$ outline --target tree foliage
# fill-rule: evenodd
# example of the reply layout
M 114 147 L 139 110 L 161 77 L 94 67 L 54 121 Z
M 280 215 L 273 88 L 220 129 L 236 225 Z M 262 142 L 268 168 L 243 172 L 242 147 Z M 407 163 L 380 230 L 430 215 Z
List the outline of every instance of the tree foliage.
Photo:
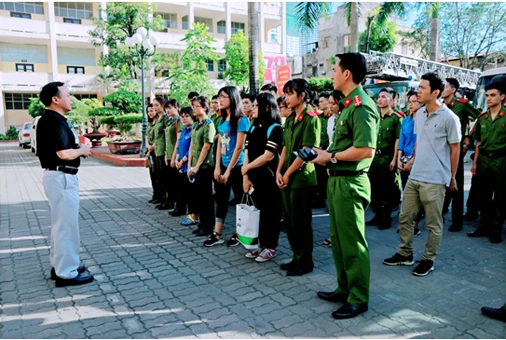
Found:
M 130 49 L 124 43 L 125 39 L 135 34 L 137 28 L 142 27 L 155 31 L 163 28 L 162 24 L 163 20 L 159 15 L 150 20 L 150 18 L 156 10 L 156 6 L 149 2 L 107 2 L 106 12 L 107 21 L 100 18 L 92 17 L 95 28 L 89 32 L 91 39 L 91 43 L 96 47 L 107 46 L 109 50 L 107 55 L 101 55 L 99 62 L 100 66 L 109 66 L 114 70 L 124 70 L 124 74 L 118 73 L 112 73 L 117 81 L 120 77 L 126 73 L 130 79 L 138 79 L 138 73 L 137 69 L 140 67 L 140 58 L 136 52 L 132 53 Z M 103 9 L 99 6 L 99 14 Z
M 248 87 L 249 77 L 248 40 L 243 31 L 241 30 L 232 35 L 225 45 L 225 60 L 227 64 L 227 67 L 224 73 L 224 79 L 232 85 L 240 87 L 244 90 Z
M 45 112 L 46 108 L 44 104 L 40 101 L 38 94 L 36 97 L 30 98 L 30 103 L 28 109 L 28 113 L 34 118 L 41 115 Z
M 330 92 L 334 90 L 332 80 L 331 78 L 323 78 L 313 77 L 311 78 L 307 78 L 307 81 L 309 85 L 311 91 L 318 93 L 325 92 Z
M 395 23 L 391 22 L 387 22 L 383 24 L 379 24 L 375 18 L 372 23 L 369 38 L 369 51 L 372 50 L 382 52 L 387 52 L 392 51 L 397 41 L 397 39 L 395 35 L 396 31 L 396 27 Z M 360 34 L 359 41 L 359 52 L 365 52 L 365 45 L 366 41 L 367 31 L 365 31 Z
M 178 100 L 178 102 L 186 102 L 188 93 L 192 91 L 197 91 L 201 94 L 210 97 L 216 92 L 207 73 L 207 60 L 217 61 L 219 58 L 211 45 L 215 40 L 209 35 L 207 26 L 202 23 L 194 23 L 193 29 L 189 29 L 184 37 L 181 41 L 187 42 L 187 48 L 183 54 L 173 55 L 173 69 L 168 78 L 170 81 L 170 97 Z
M 105 103 L 109 103 L 123 114 L 131 112 L 135 112 L 138 113 L 142 111 L 141 104 L 142 106 L 142 97 L 136 93 L 127 91 L 121 89 L 104 97 L 103 99 Z
M 441 48 L 445 56 L 455 56 L 459 58 L 460 66 L 466 68 L 479 68 L 483 70 L 486 64 L 491 61 L 487 57 L 493 52 L 500 50 L 504 50 L 506 43 L 504 38 L 506 35 L 506 3 L 488 3 L 484 2 L 466 3 L 456 2 L 458 3 L 442 3 L 440 11 L 441 21 Z M 484 56 L 479 59 L 478 56 Z
M 398 31 L 398 33 L 401 37 L 402 41 L 416 51 L 419 51 L 420 55 L 422 59 L 429 59 L 430 53 L 430 35 L 429 35 L 431 24 L 431 15 L 426 11 L 417 16 L 412 26 L 413 30 L 409 31 Z

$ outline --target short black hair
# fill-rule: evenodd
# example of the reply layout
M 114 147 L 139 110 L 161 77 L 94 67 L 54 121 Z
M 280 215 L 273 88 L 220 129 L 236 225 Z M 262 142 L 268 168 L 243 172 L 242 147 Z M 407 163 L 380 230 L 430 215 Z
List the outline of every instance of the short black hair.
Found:
M 361 84 L 365 79 L 367 72 L 367 62 L 364 55 L 360 53 L 356 52 L 350 52 L 352 53 L 335 54 L 340 59 L 339 64 L 342 70 L 349 70 L 352 74 L 352 79 L 355 84 Z
M 243 92 L 240 95 L 242 100 L 243 99 L 248 99 L 253 103 L 254 99 L 255 101 L 255 96 L 254 96 L 247 93 Z
M 506 87 L 503 83 L 499 82 L 490 82 L 489 84 L 485 86 L 485 91 L 495 89 L 499 91 L 500 95 L 506 94 Z
M 378 92 L 380 93 L 385 92 L 389 94 L 390 96 L 391 94 L 391 93 L 388 88 L 383 88 Z
M 194 113 L 192 107 L 188 106 L 189 107 L 183 107 L 180 111 L 180 115 L 182 116 L 183 114 L 188 115 L 192 118 L 193 121 L 195 121 L 195 118 Z
M 431 93 L 439 89 L 439 93 L 437 97 L 439 99 L 444 89 L 444 84 L 443 80 L 440 75 L 434 72 L 428 72 L 421 76 L 421 80 L 426 80 L 428 81 L 430 85 Z
M 211 100 L 218 100 L 218 95 L 216 94 L 217 95 L 213 95 Z
M 195 102 L 199 103 L 204 109 L 207 115 L 207 112 L 208 114 L 210 108 L 209 105 L 209 101 L 207 97 L 201 96 L 195 96 L 197 97 L 193 97 L 191 100 L 192 103 Z
M 305 92 L 305 96 L 304 101 L 307 103 L 311 103 L 312 99 L 312 93 L 310 89 L 310 87 L 308 83 L 305 79 L 299 78 L 289 80 L 284 86 L 283 91 L 286 94 L 292 94 L 294 93 L 300 96 Z
M 266 91 L 273 92 L 277 93 L 278 91 L 278 90 L 277 86 L 276 86 L 272 84 L 266 84 L 261 87 L 261 91 Z
M 323 92 L 319 94 L 318 98 L 324 97 L 325 98 L 328 100 L 330 96 L 330 93 L 324 92 Z
M 336 103 L 340 101 L 344 96 L 342 92 L 338 90 L 334 90 L 331 95 L 334 99 L 336 102 Z
M 413 90 L 410 90 L 407 94 L 407 98 L 409 102 L 409 98 L 414 95 L 417 96 L 418 96 L 418 92 Z
M 458 90 L 460 86 L 460 85 L 457 79 L 453 78 L 446 78 L 446 82 L 449 83 L 452 88 L 456 89 L 457 92 Z
M 199 93 L 197 92 L 193 91 L 188 94 L 188 99 L 191 100 L 194 98 L 199 96 Z
M 59 81 L 55 82 L 51 82 L 45 85 L 42 89 L 39 96 L 40 101 L 47 107 L 51 105 L 52 101 L 52 98 L 55 96 L 59 97 L 60 92 L 59 88 L 65 85 L 63 82 L 57 82 Z

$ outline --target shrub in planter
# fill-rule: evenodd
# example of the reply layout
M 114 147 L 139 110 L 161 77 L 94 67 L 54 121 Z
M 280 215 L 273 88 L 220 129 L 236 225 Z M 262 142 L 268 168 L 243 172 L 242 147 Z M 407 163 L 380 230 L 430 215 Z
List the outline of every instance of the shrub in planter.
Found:
M 133 113 L 114 117 L 114 121 L 117 125 L 119 130 L 120 130 L 122 136 L 123 136 L 130 132 L 131 129 L 133 124 L 141 123 L 142 121 L 142 114 L 138 114 Z
M 116 128 L 117 127 L 117 123 L 115 121 L 116 116 L 104 116 L 106 117 L 101 117 L 99 120 L 100 124 L 106 124 L 109 130 L 112 130 Z
M 98 117 L 113 116 L 119 115 L 119 110 L 115 108 L 107 107 L 98 107 L 100 108 L 95 108 L 91 109 L 88 111 L 88 115 L 90 118 L 90 122 L 93 128 L 93 133 L 97 133 L 101 123 Z
M 141 108 L 142 102 L 142 97 L 136 93 L 131 92 L 124 90 L 119 90 L 106 96 L 103 99 L 105 103 L 110 103 L 113 107 L 117 109 L 123 113 L 134 112 L 139 112 L 143 109 Z
M 16 127 L 14 126 L 10 126 L 5 135 L 4 134 L 0 134 L 0 140 L 14 140 L 18 138 L 18 131 Z

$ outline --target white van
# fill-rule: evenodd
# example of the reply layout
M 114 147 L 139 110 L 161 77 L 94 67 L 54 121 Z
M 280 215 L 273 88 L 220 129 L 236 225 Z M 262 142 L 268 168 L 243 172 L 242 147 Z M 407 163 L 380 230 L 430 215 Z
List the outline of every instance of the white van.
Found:
M 474 102 L 476 107 L 483 112 L 487 109 L 486 103 L 485 88 L 490 82 L 493 77 L 499 75 L 506 75 L 506 67 L 502 67 L 484 71 L 483 72 L 478 81 L 476 88 L 476 93 Z
M 41 116 L 37 116 L 34 120 L 31 127 L 30 132 L 30 138 L 31 152 L 36 154 L 37 156 L 36 135 L 36 128 L 39 120 Z

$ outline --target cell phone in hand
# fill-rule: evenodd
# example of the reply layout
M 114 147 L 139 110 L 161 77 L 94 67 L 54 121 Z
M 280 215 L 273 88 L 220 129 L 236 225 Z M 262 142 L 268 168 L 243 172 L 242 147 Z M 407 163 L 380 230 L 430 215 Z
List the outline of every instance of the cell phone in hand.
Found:
M 294 154 L 300 159 L 305 162 L 309 162 L 313 160 L 317 157 L 317 153 L 311 148 L 303 148 L 296 151 L 294 151 Z

